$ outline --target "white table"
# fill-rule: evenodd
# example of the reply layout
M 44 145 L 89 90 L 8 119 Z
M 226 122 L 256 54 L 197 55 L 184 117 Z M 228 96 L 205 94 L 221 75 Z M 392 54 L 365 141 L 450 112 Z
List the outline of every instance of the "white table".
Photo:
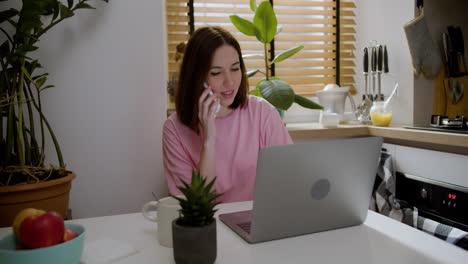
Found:
M 216 263 L 333 263 L 388 263 L 392 264 L 403 263 L 468 263 L 468 252 L 437 238 L 369 210 L 368 216 L 364 224 L 359 226 L 255 244 L 248 244 L 218 220 L 217 224 L 218 238 L 218 254 Z M 126 242 L 138 249 L 138 253 L 119 260 L 113 263 L 174 263 L 172 249 L 160 246 L 156 238 L 157 224 L 144 219 L 140 213 L 71 220 L 86 227 L 86 244 L 99 239 L 109 238 Z M 252 202 L 221 204 L 218 213 L 224 213 L 251 209 Z M 10 233 L 12 228 L 0 228 L 0 236 Z

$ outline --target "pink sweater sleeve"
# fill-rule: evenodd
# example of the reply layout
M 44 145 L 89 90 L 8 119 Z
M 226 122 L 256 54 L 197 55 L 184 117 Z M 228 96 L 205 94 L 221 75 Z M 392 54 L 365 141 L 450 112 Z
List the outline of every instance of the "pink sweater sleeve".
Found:
M 163 155 L 165 174 L 170 194 L 175 195 L 180 195 L 181 193 L 176 187 L 181 185 L 180 179 L 184 180 L 185 182 L 190 183 L 191 181 L 192 170 L 194 166 L 193 162 L 187 157 L 189 157 L 185 152 L 178 134 L 173 120 L 169 119 L 164 123 L 163 132 Z
M 261 127 L 262 128 L 261 137 L 261 141 L 262 147 L 265 146 L 292 144 L 294 144 L 277 110 L 272 106 L 268 105 L 266 112 L 267 112 L 262 121 L 263 123 Z

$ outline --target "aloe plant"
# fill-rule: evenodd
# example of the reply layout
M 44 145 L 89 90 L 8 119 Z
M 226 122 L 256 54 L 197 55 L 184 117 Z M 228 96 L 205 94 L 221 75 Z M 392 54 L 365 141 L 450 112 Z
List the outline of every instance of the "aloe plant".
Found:
M 216 211 L 215 206 L 220 204 L 215 200 L 223 194 L 217 194 L 212 188 L 215 182 L 216 178 L 207 183 L 206 178 L 202 177 L 199 171 L 196 173 L 194 169 L 192 171 L 191 185 L 181 179 L 182 186 L 178 186 L 178 189 L 183 193 L 185 197 L 171 196 L 179 201 L 181 207 L 180 216 L 177 223 L 186 226 L 195 226 L 199 227 L 207 225 L 214 221 L 214 215 Z
M 33 181 L 34 182 L 50 179 L 51 173 L 45 167 L 45 133 L 47 129 L 55 148 L 59 165 L 60 171 L 65 171 L 65 165 L 60 147 L 52 128 L 43 112 L 43 106 L 41 102 L 41 94 L 46 90 L 55 86 L 47 84 L 48 73 L 43 72 L 35 74 L 36 70 L 43 67 L 38 60 L 32 58 L 29 54 L 38 49 L 37 43 L 42 35 L 62 21 L 71 17 L 80 9 L 95 9 L 84 0 L 67 0 L 66 5 L 58 0 L 22 0 L 22 4 L 20 9 L 11 8 L 0 11 L 0 23 L 4 41 L 0 46 L 0 158 L 0 186 Z
M 265 78 L 258 82 L 255 89 L 249 93 L 264 98 L 277 108 L 281 110 L 285 110 L 289 109 L 293 102 L 297 103 L 304 107 L 312 109 L 323 109 L 323 107 L 316 103 L 300 95 L 296 94 L 289 84 L 283 81 L 279 78 L 271 75 L 271 66 L 276 63 L 283 61 L 297 53 L 305 47 L 298 46 L 283 52 L 278 55 L 270 62 L 268 62 L 268 51 L 267 44 L 271 42 L 279 31 L 276 16 L 272 6 L 269 1 L 263 1 L 258 7 L 255 0 L 250 0 L 250 8 L 254 13 L 253 23 L 236 15 L 231 15 L 230 19 L 233 25 L 242 33 L 248 36 L 255 36 L 264 46 L 264 54 L 245 55 L 244 58 L 252 56 L 259 56 L 263 58 L 265 63 L 265 73 L 257 69 L 247 72 L 248 77 L 252 77 L 258 73 L 264 74 Z

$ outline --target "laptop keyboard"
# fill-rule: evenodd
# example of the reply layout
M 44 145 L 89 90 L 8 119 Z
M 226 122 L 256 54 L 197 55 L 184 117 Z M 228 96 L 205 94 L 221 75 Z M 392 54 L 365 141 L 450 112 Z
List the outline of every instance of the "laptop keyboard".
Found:
M 251 222 L 247 222 L 243 223 L 238 223 L 237 225 L 243 230 L 247 233 L 250 233 L 251 226 Z

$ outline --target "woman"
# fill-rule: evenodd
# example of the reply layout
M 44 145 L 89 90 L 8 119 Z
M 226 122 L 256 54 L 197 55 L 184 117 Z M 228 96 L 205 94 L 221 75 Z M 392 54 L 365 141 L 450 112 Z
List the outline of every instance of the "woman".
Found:
M 258 152 L 262 147 L 271 145 L 290 144 L 292 141 L 276 109 L 262 98 L 248 95 L 248 82 L 239 44 L 230 33 L 220 27 L 203 27 L 194 32 L 187 45 L 180 71 L 180 76 L 175 97 L 176 112 L 167 119 L 163 128 L 163 151 L 165 174 L 171 194 L 181 194 L 176 186 L 181 185 L 179 179 L 190 183 L 193 168 L 200 171 L 201 175 L 209 181 L 216 177 L 215 190 L 219 193 L 225 193 L 220 198 L 220 202 L 230 202 L 252 200 L 253 198 Z

